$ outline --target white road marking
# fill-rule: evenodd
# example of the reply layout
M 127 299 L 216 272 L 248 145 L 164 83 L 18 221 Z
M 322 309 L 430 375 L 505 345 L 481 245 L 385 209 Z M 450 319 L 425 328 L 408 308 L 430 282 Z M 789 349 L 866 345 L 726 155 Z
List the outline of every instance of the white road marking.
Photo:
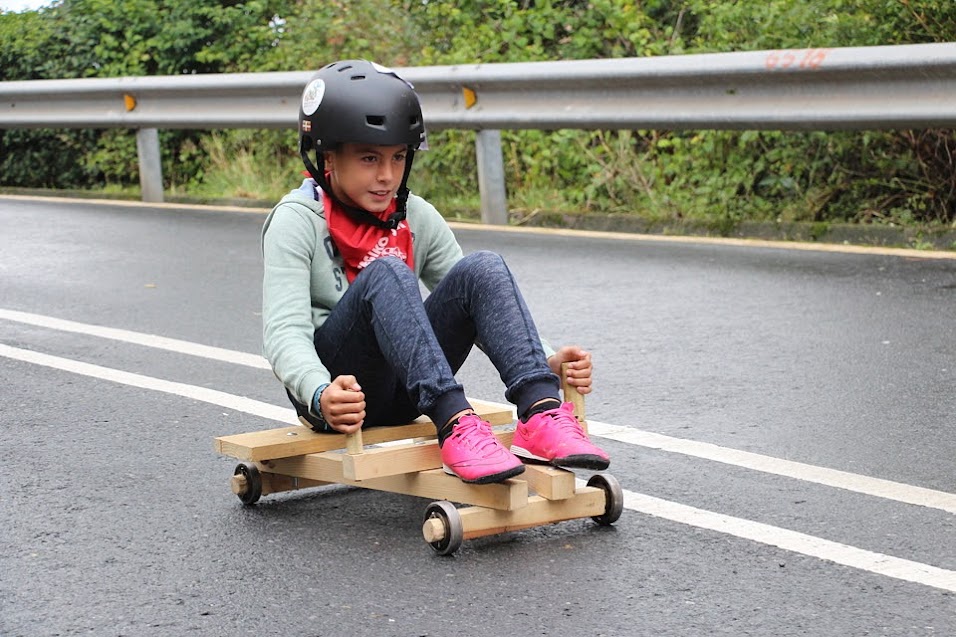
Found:
M 956 513 L 956 494 L 851 473 L 714 445 L 595 421 L 589 421 L 589 430 L 593 435 L 626 443 L 723 463 L 748 469 L 910 504 Z M 42 327 L 106 338 L 200 357 L 269 370 L 270 366 L 261 356 L 174 339 L 135 332 L 69 321 L 52 317 L 0 308 L 0 318 Z M 512 405 L 500 405 L 507 409 L 513 409 Z
M 724 447 L 713 444 L 672 437 L 657 433 L 588 420 L 589 433 L 608 439 L 709 460 L 757 471 L 791 478 L 901 502 L 956 513 L 956 494 L 949 493 L 891 481 Z
M 241 365 L 270 370 L 270 365 L 262 356 L 149 334 L 82 323 L 35 314 L 0 308 L 0 318 L 12 321 L 63 331 L 94 336 L 139 345 Z
M 948 570 L 922 563 L 878 553 L 794 531 L 744 519 L 696 508 L 647 495 L 624 490 L 624 505 L 627 509 L 691 526 L 710 530 L 782 549 L 891 578 L 912 582 L 956 593 L 956 571 Z
M 201 387 L 169 381 L 115 369 L 13 347 L 0 343 L 0 356 L 100 379 L 189 398 L 254 415 L 291 424 L 299 424 L 294 410 L 251 399 Z
M 789 530 L 676 503 L 631 491 L 624 491 L 624 508 L 690 526 L 706 529 L 884 576 L 956 593 L 956 572 L 921 563 L 874 552 Z M 191 398 L 234 410 L 284 422 L 292 422 L 294 411 L 251 399 L 204 388 L 164 380 L 0 344 L 0 356 L 114 382 Z

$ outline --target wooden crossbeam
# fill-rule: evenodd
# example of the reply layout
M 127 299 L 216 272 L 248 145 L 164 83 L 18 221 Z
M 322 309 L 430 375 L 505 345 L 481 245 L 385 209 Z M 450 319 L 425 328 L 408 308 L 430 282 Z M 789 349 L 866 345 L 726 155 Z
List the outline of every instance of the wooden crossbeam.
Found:
M 360 453 L 350 453 L 343 458 L 343 475 L 350 480 L 362 480 L 440 468 L 442 464 L 439 447 L 436 440 L 422 443 L 413 443 L 396 447 L 371 449 L 367 448 Z M 513 437 L 513 431 L 500 431 L 494 433 L 505 447 L 509 447 Z
M 432 499 L 441 499 L 500 510 L 512 511 L 524 507 L 528 501 L 528 483 L 519 479 L 512 479 L 501 483 L 482 485 L 465 484 L 458 477 L 447 474 L 441 469 L 430 470 L 356 481 L 345 477 L 343 471 L 343 462 L 347 454 L 326 452 L 259 462 L 260 471 L 325 482 L 332 482 Z
M 306 427 L 293 426 L 219 437 L 214 440 L 214 448 L 219 453 L 245 461 L 259 461 L 317 453 L 346 448 L 350 438 L 343 434 L 331 434 L 317 433 Z M 389 427 L 376 427 L 362 430 L 361 441 L 366 445 L 407 439 L 435 437 L 435 427 L 428 418 L 423 416 L 408 425 Z M 510 424 L 513 420 L 513 413 L 500 405 L 479 400 L 469 399 L 479 416 L 494 425 Z

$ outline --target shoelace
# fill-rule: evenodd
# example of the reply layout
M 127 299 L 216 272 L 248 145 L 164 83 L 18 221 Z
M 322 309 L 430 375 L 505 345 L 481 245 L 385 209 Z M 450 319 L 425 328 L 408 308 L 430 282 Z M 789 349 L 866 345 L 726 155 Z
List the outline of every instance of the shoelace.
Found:
M 576 417 L 563 409 L 559 408 L 545 412 L 557 426 L 563 431 L 573 434 L 573 436 L 581 440 L 588 440 Z
M 485 422 L 475 415 L 465 415 L 460 418 L 458 425 L 454 427 L 452 436 L 461 438 L 480 453 L 490 446 L 497 446 L 497 440 L 494 435 L 489 424 Z

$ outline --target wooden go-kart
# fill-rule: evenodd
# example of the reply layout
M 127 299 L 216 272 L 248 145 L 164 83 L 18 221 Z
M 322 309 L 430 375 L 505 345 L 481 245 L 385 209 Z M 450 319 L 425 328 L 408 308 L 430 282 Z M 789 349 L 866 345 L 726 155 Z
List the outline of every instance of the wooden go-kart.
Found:
M 442 471 L 434 424 L 424 416 L 407 425 L 369 428 L 349 435 L 315 433 L 307 426 L 293 426 L 215 438 L 215 450 L 243 461 L 235 469 L 230 486 L 245 506 L 254 504 L 264 495 L 332 484 L 342 484 L 438 500 L 426 506 L 422 530 L 426 542 L 440 555 L 454 554 L 464 540 L 588 516 L 601 525 L 610 525 L 620 517 L 623 509 L 623 493 L 617 480 L 607 473 L 594 474 L 584 487 L 578 487 L 573 472 L 544 465 L 527 464 L 523 474 L 498 484 L 470 485 Z M 493 426 L 513 423 L 511 408 L 472 399 L 476 412 Z M 576 415 L 585 428 L 583 396 L 565 384 L 564 397 L 574 403 Z M 512 431 L 496 430 L 496 435 L 507 448 L 511 445 Z M 457 509 L 452 502 L 471 506 Z

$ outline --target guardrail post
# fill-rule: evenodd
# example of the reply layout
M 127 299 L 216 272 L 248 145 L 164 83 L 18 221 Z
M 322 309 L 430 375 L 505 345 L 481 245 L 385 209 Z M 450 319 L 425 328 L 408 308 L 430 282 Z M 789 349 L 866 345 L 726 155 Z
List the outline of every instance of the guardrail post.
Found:
M 137 130 L 136 134 L 142 201 L 156 203 L 163 201 L 163 184 L 158 129 L 146 128 Z
M 499 130 L 481 130 L 477 132 L 476 143 L 476 152 L 479 187 L 481 202 L 481 221 L 486 224 L 507 225 L 508 221 L 508 210 L 505 184 L 503 158 L 501 146 L 501 134 Z

